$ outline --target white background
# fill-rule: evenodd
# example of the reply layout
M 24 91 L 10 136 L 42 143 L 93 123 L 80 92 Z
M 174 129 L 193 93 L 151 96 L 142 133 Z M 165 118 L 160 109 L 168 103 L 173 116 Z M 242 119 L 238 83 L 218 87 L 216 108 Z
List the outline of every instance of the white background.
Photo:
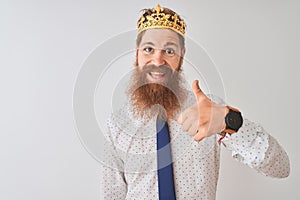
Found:
M 300 161 L 298 154 L 300 137 L 299 128 L 300 97 L 299 90 L 300 83 L 299 74 L 300 62 L 299 58 L 300 46 L 300 4 L 296 1 L 263 0 L 245 1 L 182 1 L 148 1 L 144 0 L 120 1 L 113 0 L 107 1 L 37 1 L 0 0 L 0 89 L 1 93 L 0 116 L 0 199 L 7 200 L 54 200 L 92 200 L 101 199 L 100 189 L 100 164 L 90 156 L 81 144 L 76 132 L 72 108 L 72 96 L 76 78 L 84 61 L 92 50 L 109 38 L 122 32 L 134 29 L 141 9 L 155 6 L 157 2 L 176 11 L 186 19 L 188 35 L 205 48 L 215 63 L 223 79 L 227 102 L 241 109 L 248 118 L 260 123 L 275 137 L 288 153 L 291 163 L 291 173 L 289 177 L 281 180 L 265 177 L 231 159 L 228 151 L 224 150 L 222 154 L 220 175 L 217 195 L 217 199 L 250 200 L 254 199 L 291 200 L 300 198 L 298 187 L 300 183 L 300 176 L 298 168 Z

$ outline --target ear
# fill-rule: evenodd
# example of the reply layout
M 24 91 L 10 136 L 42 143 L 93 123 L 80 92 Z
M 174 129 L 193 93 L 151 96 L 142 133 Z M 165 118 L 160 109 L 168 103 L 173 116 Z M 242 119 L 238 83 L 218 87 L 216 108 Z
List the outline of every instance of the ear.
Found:
M 136 47 L 136 53 L 135 66 L 138 67 L 138 47 Z
M 184 57 L 186 50 L 185 46 L 184 48 L 181 49 L 181 57 Z

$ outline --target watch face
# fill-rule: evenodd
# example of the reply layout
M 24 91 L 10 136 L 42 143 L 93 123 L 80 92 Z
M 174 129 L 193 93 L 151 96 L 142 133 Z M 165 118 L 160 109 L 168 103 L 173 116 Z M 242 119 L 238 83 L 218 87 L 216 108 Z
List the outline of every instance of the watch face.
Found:
M 226 116 L 225 120 L 227 128 L 237 131 L 242 125 L 243 121 L 243 119 L 240 112 L 232 111 L 234 110 L 229 110 L 229 112 Z

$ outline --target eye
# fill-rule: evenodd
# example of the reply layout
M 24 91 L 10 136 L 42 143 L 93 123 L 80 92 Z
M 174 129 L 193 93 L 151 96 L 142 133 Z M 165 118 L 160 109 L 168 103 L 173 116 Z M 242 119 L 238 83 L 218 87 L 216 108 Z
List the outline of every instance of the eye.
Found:
M 175 53 L 174 49 L 170 48 L 166 48 L 168 49 L 165 49 L 165 53 L 169 55 L 174 55 Z
M 153 50 L 153 48 L 151 47 L 148 47 L 144 48 L 144 51 L 148 53 L 152 52 Z

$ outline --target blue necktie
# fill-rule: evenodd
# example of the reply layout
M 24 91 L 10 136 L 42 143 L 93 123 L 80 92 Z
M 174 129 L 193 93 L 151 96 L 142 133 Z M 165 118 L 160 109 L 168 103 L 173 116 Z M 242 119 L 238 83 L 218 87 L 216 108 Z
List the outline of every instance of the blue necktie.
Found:
M 171 150 L 170 141 L 169 131 L 167 123 L 163 120 L 161 119 L 157 119 L 156 127 L 157 133 L 157 150 L 158 172 L 158 182 L 159 196 L 159 200 L 176 200 L 175 194 L 174 183 L 173 173 L 172 162 Z

